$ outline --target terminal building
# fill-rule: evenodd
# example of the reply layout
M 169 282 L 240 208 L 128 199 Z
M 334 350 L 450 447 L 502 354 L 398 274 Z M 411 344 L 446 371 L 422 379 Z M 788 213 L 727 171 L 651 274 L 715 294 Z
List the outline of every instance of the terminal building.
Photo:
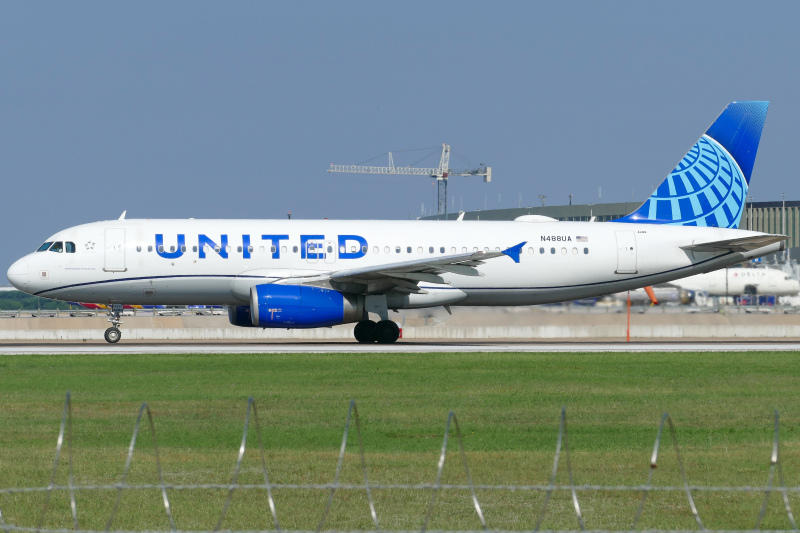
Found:
M 509 221 L 523 215 L 541 215 L 564 221 L 589 221 L 593 217 L 596 222 L 613 221 L 635 211 L 642 202 L 625 202 L 615 203 L 528 207 L 490 210 L 465 211 L 464 220 L 480 220 Z M 762 232 L 788 235 L 787 247 L 789 251 L 789 257 L 800 258 L 800 201 L 748 202 L 740 224 L 740 229 L 749 229 Z M 446 216 L 442 215 L 434 215 L 420 218 L 424 220 L 455 220 L 459 213 L 451 213 Z M 771 256 L 770 260 L 776 260 Z

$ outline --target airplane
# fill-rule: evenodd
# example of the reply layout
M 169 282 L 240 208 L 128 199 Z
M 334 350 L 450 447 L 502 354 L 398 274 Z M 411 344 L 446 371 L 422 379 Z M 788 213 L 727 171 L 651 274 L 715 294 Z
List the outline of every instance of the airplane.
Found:
M 121 219 L 79 225 L 54 233 L 38 249 L 15 262 L 8 270 L 8 280 L 22 292 L 49 298 L 112 305 L 105 340 L 119 342 L 122 305 L 228 305 L 229 321 L 236 326 L 268 328 L 317 328 L 355 322 L 354 337 L 360 343 L 394 343 L 399 337 L 399 326 L 389 318 L 389 310 L 460 306 L 519 306 L 581 299 L 658 284 L 725 267 L 785 249 L 785 236 L 738 229 L 769 102 L 743 101 L 730 103 L 650 197 L 635 212 L 611 222 L 567 222 L 528 214 L 513 221 L 267 220 L 149 220 Z
M 781 270 L 768 268 L 729 268 L 675 280 L 669 283 L 684 290 L 703 291 L 710 296 L 718 296 L 752 294 L 761 294 L 779 296 L 790 296 L 797 295 L 800 290 L 800 283 Z

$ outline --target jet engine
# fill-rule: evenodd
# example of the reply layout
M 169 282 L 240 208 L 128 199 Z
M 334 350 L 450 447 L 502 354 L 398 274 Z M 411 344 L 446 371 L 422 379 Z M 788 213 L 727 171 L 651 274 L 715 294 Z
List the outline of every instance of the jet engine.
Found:
M 250 291 L 250 316 L 252 325 L 265 328 L 313 328 L 330 326 L 363 320 L 364 315 L 364 297 L 324 288 L 304 285 L 291 285 L 263 284 L 252 287 Z
M 241 327 L 256 327 L 252 322 L 251 315 L 251 308 L 248 306 L 230 306 L 228 309 L 229 322 L 233 325 Z

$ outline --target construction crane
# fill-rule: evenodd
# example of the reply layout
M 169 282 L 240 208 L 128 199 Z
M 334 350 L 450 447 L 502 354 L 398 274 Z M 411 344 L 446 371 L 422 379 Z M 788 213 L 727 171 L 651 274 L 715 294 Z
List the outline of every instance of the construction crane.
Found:
M 447 189 L 448 177 L 455 176 L 484 176 L 484 182 L 491 182 L 491 168 L 481 164 L 477 169 L 469 170 L 453 170 L 449 168 L 450 146 L 445 143 L 442 148 L 439 168 L 401 167 L 395 167 L 392 155 L 389 151 L 389 167 L 361 165 L 331 165 L 327 172 L 363 173 L 378 174 L 426 175 L 436 179 L 438 187 L 438 214 L 447 216 Z

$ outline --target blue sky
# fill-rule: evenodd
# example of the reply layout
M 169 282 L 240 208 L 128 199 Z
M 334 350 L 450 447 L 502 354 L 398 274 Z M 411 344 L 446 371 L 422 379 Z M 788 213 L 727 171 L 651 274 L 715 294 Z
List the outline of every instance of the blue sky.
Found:
M 643 201 L 730 100 L 763 99 L 772 101 L 749 191 L 758 200 L 800 199 L 794 168 L 800 116 L 799 3 L 673 2 L 142 2 L 0 3 L 0 158 L 4 196 L 0 269 L 32 250 L 58 229 L 86 222 L 117 218 L 124 209 L 130 218 L 284 218 L 289 210 L 297 218 L 410 218 L 435 208 L 435 188 L 428 177 L 327 174 L 329 163 L 358 163 L 393 150 L 397 164 L 412 164 L 422 152 L 399 151 L 448 143 L 468 160 L 493 166 L 494 182 L 485 185 L 480 178 L 452 178 L 449 188 L 457 209 L 512 207 L 537 204 L 539 193 L 551 204 L 596 202 L 600 186 L 603 201 Z M 454 154 L 452 168 L 469 166 Z M 419 163 L 435 167 L 435 158 Z

